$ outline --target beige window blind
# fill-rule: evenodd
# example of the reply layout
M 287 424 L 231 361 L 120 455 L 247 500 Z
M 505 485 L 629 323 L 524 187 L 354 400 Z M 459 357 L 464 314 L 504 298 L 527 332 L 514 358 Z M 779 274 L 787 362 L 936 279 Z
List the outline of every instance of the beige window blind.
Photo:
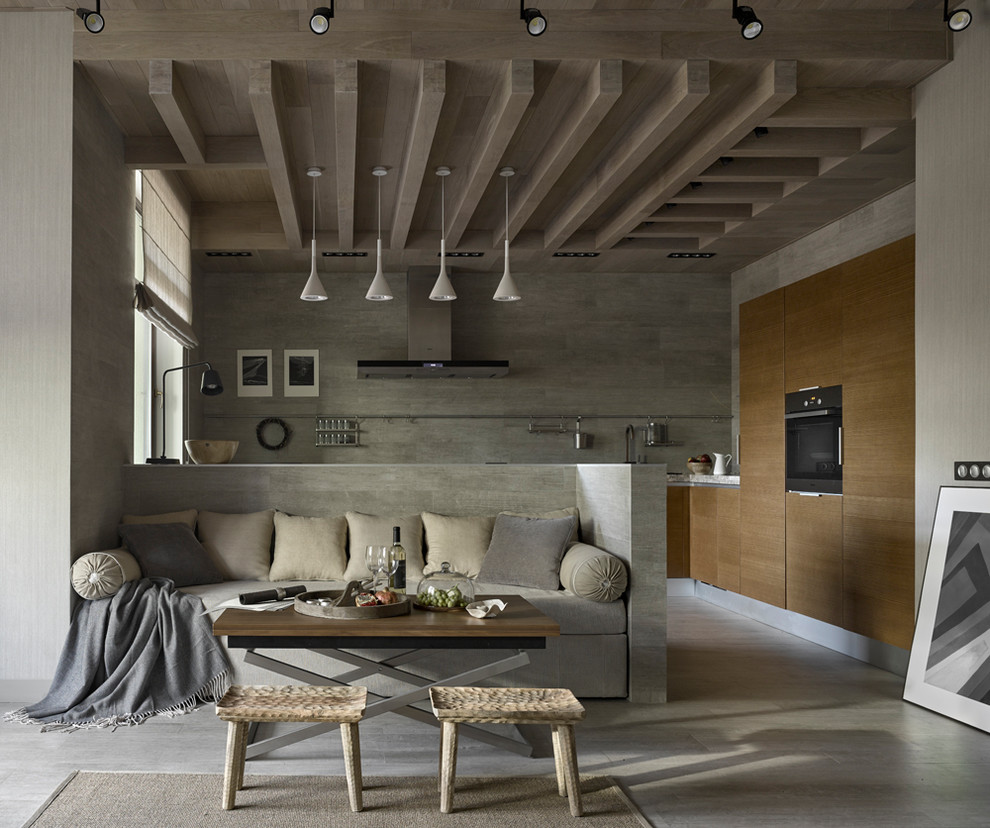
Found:
M 149 170 L 142 173 L 142 206 L 144 265 L 144 284 L 137 287 L 134 306 L 154 324 L 178 341 L 186 348 L 194 348 L 199 344 L 191 325 L 193 318 L 191 274 L 190 209 L 189 198 L 173 175 L 163 171 Z

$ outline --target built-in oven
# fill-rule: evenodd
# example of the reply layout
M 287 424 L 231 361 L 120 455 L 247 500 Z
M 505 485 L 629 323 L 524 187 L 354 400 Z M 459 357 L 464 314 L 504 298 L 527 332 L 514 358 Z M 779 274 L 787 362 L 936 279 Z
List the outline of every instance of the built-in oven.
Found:
M 833 494 L 842 494 L 842 386 L 830 386 L 804 389 L 785 395 L 786 469 L 786 487 L 788 491 Z

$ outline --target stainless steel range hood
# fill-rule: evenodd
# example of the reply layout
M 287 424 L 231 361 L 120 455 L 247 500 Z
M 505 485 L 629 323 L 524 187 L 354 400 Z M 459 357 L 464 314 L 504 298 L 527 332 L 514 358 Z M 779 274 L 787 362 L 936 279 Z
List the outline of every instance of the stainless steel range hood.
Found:
M 504 377 L 508 374 L 509 362 L 502 360 L 451 360 L 451 302 L 433 302 L 428 297 L 437 276 L 434 268 L 411 268 L 407 274 L 407 360 L 358 360 L 357 365 L 357 377 L 361 379 L 482 379 Z

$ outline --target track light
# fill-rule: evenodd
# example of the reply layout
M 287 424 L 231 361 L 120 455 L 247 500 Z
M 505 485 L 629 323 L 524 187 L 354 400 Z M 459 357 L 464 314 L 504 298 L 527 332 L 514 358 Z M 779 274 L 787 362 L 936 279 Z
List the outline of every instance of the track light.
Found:
M 756 138 L 760 138 L 764 137 L 769 134 L 769 128 L 763 126 L 759 126 L 754 128 L 753 133 Z
M 450 301 L 455 300 L 457 296 L 446 272 L 445 260 L 446 256 L 445 245 L 445 199 L 444 178 L 450 174 L 451 170 L 444 165 L 436 168 L 436 175 L 441 177 L 441 239 L 440 256 L 441 260 L 439 274 L 429 297 L 432 301 Z
M 321 35 L 328 32 L 334 15 L 333 2 L 331 1 L 331 7 L 318 7 L 314 9 L 309 22 L 310 29 L 314 34 Z
M 525 0 L 520 0 L 520 19 L 525 21 L 527 32 L 532 36 L 541 36 L 546 30 L 548 25 L 546 18 L 538 9 L 532 8 L 525 8 Z
M 956 32 L 962 31 L 968 27 L 972 21 L 972 13 L 967 9 L 956 9 L 950 14 L 948 8 L 948 0 L 944 0 L 944 9 L 943 18 L 950 30 Z
M 97 0 L 96 11 L 81 8 L 76 10 L 76 15 L 81 18 L 87 31 L 94 34 L 99 33 L 104 29 L 105 21 L 101 13 L 100 4 L 100 0 Z
M 740 23 L 742 38 L 749 40 L 754 39 L 760 35 L 763 28 L 763 24 L 755 14 L 752 8 L 748 6 L 738 6 L 737 0 L 733 0 L 732 13 L 732 17 Z
M 505 230 L 504 253 L 504 273 L 493 296 L 493 300 L 502 302 L 517 301 L 522 298 L 510 272 L 509 255 L 509 241 L 508 237 L 509 227 L 508 196 L 508 178 L 515 174 L 515 170 L 511 167 L 505 167 L 500 170 L 500 175 L 505 178 Z
M 317 270 L 316 243 L 316 179 L 322 175 L 322 168 L 318 167 L 307 168 L 307 175 L 313 178 L 313 197 L 312 254 L 311 273 L 300 296 L 302 301 L 322 301 L 327 300 L 328 296 L 319 278 Z
M 378 228 L 377 251 L 377 270 L 372 282 L 366 294 L 365 299 L 373 301 L 387 301 L 394 298 L 383 272 L 382 257 L 381 222 L 381 178 L 387 174 L 387 169 L 381 165 L 372 169 L 372 174 L 378 178 Z

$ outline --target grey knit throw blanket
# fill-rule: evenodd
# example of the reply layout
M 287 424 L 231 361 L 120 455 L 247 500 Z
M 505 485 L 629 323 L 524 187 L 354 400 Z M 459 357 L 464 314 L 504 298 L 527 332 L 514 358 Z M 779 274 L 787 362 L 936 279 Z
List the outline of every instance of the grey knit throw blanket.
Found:
M 177 591 L 172 581 L 165 578 L 146 578 L 125 583 L 115 595 L 101 600 L 84 601 L 74 615 L 49 693 L 39 702 L 4 715 L 5 720 L 44 725 L 43 730 L 68 730 L 138 724 L 154 715 L 178 715 L 189 712 L 202 702 L 219 700 L 229 685 L 229 661 L 213 634 L 199 598 Z

